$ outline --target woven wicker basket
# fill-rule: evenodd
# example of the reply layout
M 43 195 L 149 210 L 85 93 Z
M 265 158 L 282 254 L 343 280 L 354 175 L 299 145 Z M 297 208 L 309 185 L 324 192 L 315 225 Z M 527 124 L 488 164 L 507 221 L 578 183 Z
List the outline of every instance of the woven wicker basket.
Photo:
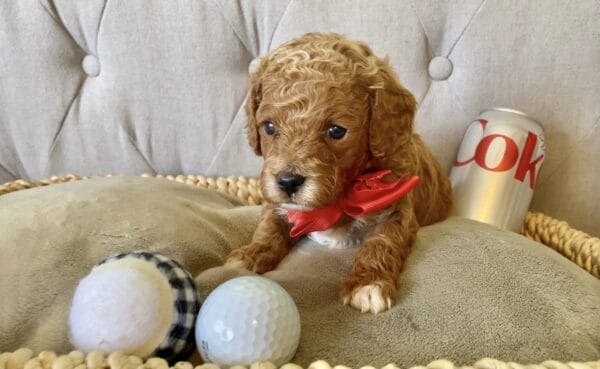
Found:
M 169 364 L 161 358 L 151 358 L 144 360 L 138 357 L 115 352 L 107 356 L 95 351 L 86 355 L 76 351 L 61 356 L 49 351 L 44 351 L 35 356 L 31 350 L 23 348 L 13 352 L 0 353 L 0 369 L 170 369 Z M 557 251 L 596 277 L 600 279 L 600 239 L 570 227 L 567 222 L 555 219 L 541 213 L 528 212 L 522 231 L 523 235 Z M 225 177 L 182 176 L 143 175 L 143 177 L 156 177 L 175 181 L 202 188 L 218 190 L 234 196 L 251 205 L 259 205 L 262 201 L 262 196 L 257 179 L 243 177 Z M 537 364 L 525 365 L 485 358 L 469 366 L 457 366 L 446 360 L 434 361 L 425 366 L 419 366 L 411 369 L 600 369 L 600 360 L 589 362 L 569 362 L 547 361 Z M 35 182 L 19 180 L 0 185 L 0 195 L 20 190 L 66 182 L 81 180 L 89 178 L 71 175 L 53 177 Z M 189 362 L 179 362 L 170 368 L 179 369 L 220 369 L 215 364 L 206 364 L 195 366 Z M 311 364 L 307 369 L 350 369 L 340 365 L 333 367 L 325 361 L 320 360 Z M 274 364 L 267 362 L 259 362 L 252 365 L 249 369 L 276 369 Z M 303 369 L 299 366 L 291 363 L 282 365 L 281 369 Z M 399 369 L 395 364 L 389 364 L 381 369 Z M 368 366 L 361 369 L 376 369 Z M 237 369 L 244 367 L 232 367 Z

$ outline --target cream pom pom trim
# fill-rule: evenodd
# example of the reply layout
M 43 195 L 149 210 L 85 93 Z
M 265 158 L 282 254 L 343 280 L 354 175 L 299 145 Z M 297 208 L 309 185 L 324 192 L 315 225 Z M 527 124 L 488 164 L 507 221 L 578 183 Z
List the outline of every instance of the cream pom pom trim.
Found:
M 221 369 L 216 364 L 206 364 L 195 366 L 189 362 L 183 361 L 171 366 L 162 358 L 151 358 L 144 361 L 138 357 L 115 352 L 107 356 L 97 352 L 90 352 L 87 356 L 80 352 L 74 351 L 66 355 L 58 355 L 50 351 L 44 351 L 35 356 L 30 349 L 23 348 L 14 352 L 0 354 L 0 369 Z M 489 358 L 485 358 L 478 361 L 471 366 L 458 366 L 447 360 L 436 360 L 425 366 L 415 366 L 409 369 L 600 369 L 600 361 L 584 362 L 571 362 L 545 361 L 539 364 L 532 364 L 524 365 L 512 362 L 505 362 Z M 342 365 L 332 366 L 325 361 L 319 360 L 309 365 L 307 369 L 352 369 Z M 273 363 L 267 362 L 256 362 L 249 367 L 249 369 L 278 369 Z M 303 369 L 300 365 L 290 363 L 282 365 L 279 369 Z M 394 364 L 388 364 L 380 369 L 401 369 Z M 234 366 L 230 369 L 248 369 L 243 366 Z M 372 366 L 365 366 L 359 369 L 377 369 Z

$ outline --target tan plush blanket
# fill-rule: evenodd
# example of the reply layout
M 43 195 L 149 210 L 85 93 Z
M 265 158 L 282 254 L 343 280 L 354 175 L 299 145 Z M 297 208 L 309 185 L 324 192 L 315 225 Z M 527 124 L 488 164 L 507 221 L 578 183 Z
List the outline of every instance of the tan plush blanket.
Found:
M 586 361 L 600 358 L 600 281 L 553 251 L 523 237 L 471 221 L 453 218 L 445 222 L 422 229 L 401 279 L 400 301 L 390 312 L 373 316 L 342 306 L 338 297 L 339 282 L 349 270 L 355 250 L 327 250 L 308 242 L 301 243 L 276 271 L 266 274 L 287 289 L 296 301 L 302 318 L 302 339 L 294 361 L 304 366 L 316 359 L 357 367 L 366 364 L 383 366 L 391 361 L 403 366 L 419 364 L 443 357 L 465 365 L 488 355 L 505 361 L 538 362 L 549 359 Z M 24 346 L 39 350 L 69 351 L 67 316 L 74 287 L 93 265 L 114 253 L 141 248 L 160 252 L 179 260 L 194 276 L 204 298 L 216 285 L 240 273 L 221 267 L 224 256 L 232 249 L 247 243 L 258 220 L 259 208 L 243 206 L 237 200 L 221 194 L 162 180 L 125 177 L 89 180 L 12 193 L 0 197 L 0 353 Z

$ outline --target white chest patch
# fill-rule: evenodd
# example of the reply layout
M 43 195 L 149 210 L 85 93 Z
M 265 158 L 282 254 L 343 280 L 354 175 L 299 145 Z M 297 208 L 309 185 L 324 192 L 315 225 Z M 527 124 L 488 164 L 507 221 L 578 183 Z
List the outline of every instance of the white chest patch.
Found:
M 346 249 L 358 247 L 361 245 L 366 235 L 374 229 L 379 224 L 385 221 L 390 214 L 390 210 L 385 210 L 375 214 L 371 214 L 345 222 L 339 222 L 333 227 L 324 231 L 317 231 L 306 234 L 308 238 L 321 245 L 333 249 Z M 279 208 L 279 211 L 282 216 L 287 217 L 287 209 Z
M 319 244 L 334 249 L 347 249 L 357 247 L 359 246 L 362 240 L 362 237 L 357 237 L 347 232 L 341 232 L 338 228 L 335 228 L 324 231 L 310 232 L 307 237 Z

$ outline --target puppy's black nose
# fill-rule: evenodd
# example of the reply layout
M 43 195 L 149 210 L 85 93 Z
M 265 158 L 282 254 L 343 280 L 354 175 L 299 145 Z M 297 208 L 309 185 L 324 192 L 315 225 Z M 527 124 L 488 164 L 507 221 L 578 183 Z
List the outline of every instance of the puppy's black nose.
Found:
M 305 181 L 305 177 L 297 174 L 287 173 L 282 173 L 277 176 L 277 182 L 281 190 L 285 192 L 290 196 L 298 191 Z

